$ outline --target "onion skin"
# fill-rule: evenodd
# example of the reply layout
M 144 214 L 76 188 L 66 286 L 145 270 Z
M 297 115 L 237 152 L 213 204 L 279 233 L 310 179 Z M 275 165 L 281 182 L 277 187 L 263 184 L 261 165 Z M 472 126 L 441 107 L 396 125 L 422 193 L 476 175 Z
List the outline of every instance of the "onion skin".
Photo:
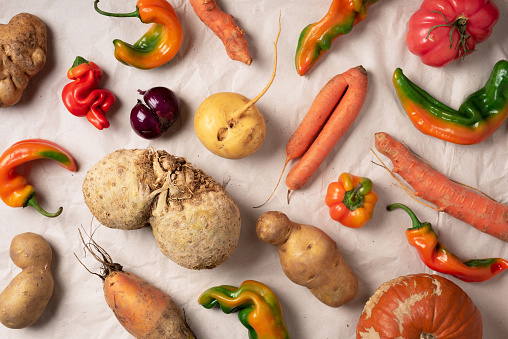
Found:
M 173 124 L 180 115 L 181 105 L 179 99 L 173 91 L 165 87 L 155 87 L 145 91 L 137 90 L 143 96 L 144 104 L 140 99 L 131 111 L 130 118 L 131 126 L 136 134 L 146 139 L 154 139 L 163 135 Z

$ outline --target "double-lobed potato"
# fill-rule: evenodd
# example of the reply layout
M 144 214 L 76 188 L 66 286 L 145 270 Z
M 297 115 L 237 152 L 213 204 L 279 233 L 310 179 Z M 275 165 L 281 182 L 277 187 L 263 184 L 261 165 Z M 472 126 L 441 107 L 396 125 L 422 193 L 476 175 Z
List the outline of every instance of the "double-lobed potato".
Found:
M 28 232 L 17 235 L 12 239 L 10 249 L 10 256 L 14 264 L 23 270 L 21 271 L 0 294 L 0 321 L 4 326 L 14 329 L 19 329 L 27 327 L 34 323 L 39 319 L 46 307 L 53 293 L 54 283 L 50 268 L 52 257 L 52 251 L 48 242 L 41 236 L 34 233 Z
M 276 211 L 269 211 L 259 217 L 256 224 L 256 232 L 259 239 L 278 248 L 281 266 L 287 277 L 295 283 L 306 287 L 322 302 L 331 307 L 338 307 L 354 299 L 358 291 L 358 280 L 354 272 L 343 258 L 335 241 L 323 231 L 315 226 L 301 224 L 291 221 L 284 213 Z

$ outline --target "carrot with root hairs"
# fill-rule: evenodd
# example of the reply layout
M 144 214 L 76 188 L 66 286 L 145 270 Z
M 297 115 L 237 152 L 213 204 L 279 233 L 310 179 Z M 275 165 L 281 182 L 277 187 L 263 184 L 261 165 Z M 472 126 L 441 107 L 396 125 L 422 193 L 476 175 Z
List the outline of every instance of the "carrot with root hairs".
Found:
M 291 190 L 296 190 L 304 186 L 339 140 L 351 126 L 358 115 L 366 98 L 368 83 L 367 72 L 361 65 L 335 76 L 326 83 L 317 95 L 308 111 L 286 145 L 286 159 L 280 176 L 275 188 L 270 196 L 263 204 L 255 207 L 260 207 L 267 203 L 273 195 L 279 184 L 286 167 L 290 161 L 302 157 L 295 167 L 289 173 L 286 179 L 286 184 L 288 188 L 288 199 Z
M 189 0 L 196 14 L 205 25 L 207 25 L 223 43 L 229 57 L 233 60 L 240 61 L 250 66 L 252 59 L 248 50 L 248 44 L 245 38 L 245 32 L 235 22 L 233 16 L 230 15 L 223 12 L 217 4 L 215 0 Z
M 91 273 L 100 277 L 104 282 L 104 295 L 107 303 L 123 327 L 132 335 L 137 338 L 155 338 L 191 339 L 196 337 L 186 322 L 177 305 L 168 294 L 135 274 L 124 271 L 122 265 L 113 262 L 109 254 L 90 237 L 90 241 L 86 243 L 80 232 L 81 239 L 87 251 L 103 265 L 101 274 L 92 272 L 78 259 L 81 264 Z
M 386 133 L 375 133 L 375 146 L 378 151 L 389 158 L 395 167 L 391 171 L 401 176 L 414 190 L 414 195 L 423 199 L 435 205 L 439 211 L 443 211 L 457 219 L 467 223 L 479 230 L 508 243 L 508 207 L 478 192 L 451 180 L 441 173 L 435 170 L 426 162 L 420 159 L 405 146 Z

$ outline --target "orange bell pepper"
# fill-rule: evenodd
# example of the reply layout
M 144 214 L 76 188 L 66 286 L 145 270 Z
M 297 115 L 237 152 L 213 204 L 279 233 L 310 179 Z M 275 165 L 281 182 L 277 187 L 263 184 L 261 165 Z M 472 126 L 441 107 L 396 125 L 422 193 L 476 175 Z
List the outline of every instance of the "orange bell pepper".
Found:
M 339 177 L 337 182 L 333 182 L 329 184 L 325 198 L 325 202 L 329 209 L 330 217 L 334 220 L 340 222 L 342 225 L 353 228 L 359 228 L 363 226 L 372 218 L 375 205 L 378 199 L 377 195 L 372 189 L 372 181 L 369 179 L 355 176 L 348 173 L 342 173 Z

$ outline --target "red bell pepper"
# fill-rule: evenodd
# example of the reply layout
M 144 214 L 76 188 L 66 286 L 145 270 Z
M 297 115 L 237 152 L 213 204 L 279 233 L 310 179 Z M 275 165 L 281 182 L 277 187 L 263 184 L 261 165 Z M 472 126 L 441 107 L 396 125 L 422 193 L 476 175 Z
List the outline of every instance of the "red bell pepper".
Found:
M 57 217 L 62 211 L 62 207 L 56 213 L 49 213 L 43 210 L 38 204 L 35 198 L 35 190 L 33 186 L 27 184 L 27 179 L 16 172 L 16 167 L 31 160 L 42 159 L 52 159 L 60 163 L 66 169 L 73 172 L 76 171 L 76 163 L 72 156 L 64 149 L 58 145 L 50 141 L 41 139 L 26 139 L 18 142 L 9 147 L 0 157 L 0 197 L 9 207 L 25 207 L 29 205 L 33 207 L 43 215 L 49 217 Z
M 67 77 L 74 81 L 68 84 L 63 88 L 62 97 L 65 106 L 69 112 L 79 117 L 85 116 L 97 129 L 101 130 L 110 126 L 109 122 L 105 115 L 115 101 L 115 97 L 109 90 L 103 89 L 97 89 L 99 80 L 104 76 L 101 68 L 94 63 L 78 56 L 75 60 L 72 67 L 67 71 Z
M 419 8 L 411 17 L 408 24 L 408 32 L 406 38 L 406 43 L 410 51 L 421 58 L 424 64 L 435 67 L 441 67 L 474 51 L 477 43 L 484 41 L 491 35 L 493 26 L 497 23 L 500 14 L 497 6 L 490 0 L 424 0 Z

